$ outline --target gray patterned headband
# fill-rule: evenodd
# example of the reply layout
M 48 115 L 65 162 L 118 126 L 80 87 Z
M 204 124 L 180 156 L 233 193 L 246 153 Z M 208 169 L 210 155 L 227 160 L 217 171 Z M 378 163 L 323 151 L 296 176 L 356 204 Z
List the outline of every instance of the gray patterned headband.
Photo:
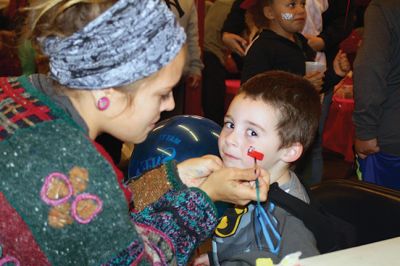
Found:
M 48 37 L 42 41 L 44 52 L 49 56 L 51 77 L 63 85 L 72 88 L 91 90 L 96 89 L 102 89 L 129 84 L 155 73 L 172 60 L 178 53 L 186 39 L 185 33 L 176 20 L 174 15 L 168 9 L 163 1 L 157 0 L 119 0 L 105 12 L 88 24 L 81 30 L 66 38 L 54 37 Z

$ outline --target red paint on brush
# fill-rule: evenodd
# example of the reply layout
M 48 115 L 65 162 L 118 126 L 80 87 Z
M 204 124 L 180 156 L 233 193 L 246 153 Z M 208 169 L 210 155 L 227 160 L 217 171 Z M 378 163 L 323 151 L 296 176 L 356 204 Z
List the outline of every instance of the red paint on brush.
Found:
M 264 156 L 264 154 L 255 150 L 254 148 L 250 148 L 248 151 L 247 155 L 248 153 L 248 157 L 249 156 L 255 159 L 260 161 L 263 160 Z

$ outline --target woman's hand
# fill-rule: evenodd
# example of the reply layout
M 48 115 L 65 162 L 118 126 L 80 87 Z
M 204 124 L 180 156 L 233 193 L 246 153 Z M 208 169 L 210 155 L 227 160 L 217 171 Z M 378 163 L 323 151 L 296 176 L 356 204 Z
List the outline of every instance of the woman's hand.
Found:
M 321 91 L 324 81 L 323 82 L 324 74 L 325 73 L 319 72 L 312 72 L 307 74 L 303 77 L 313 84 L 318 93 L 320 91 Z
M 218 170 L 222 168 L 223 166 L 222 162 L 220 158 L 214 155 L 206 155 L 201 157 L 189 159 L 182 162 L 177 165 L 178 172 L 181 179 L 184 184 L 189 187 L 196 187 L 200 186 L 209 175 L 213 172 Z
M 266 201 L 269 187 L 269 174 L 264 170 L 260 168 L 256 168 L 256 174 L 254 168 L 247 169 L 229 168 L 223 168 L 213 173 L 203 182 L 199 188 L 206 192 L 213 201 L 222 201 L 235 204 L 242 206 L 245 205 L 251 201 L 257 200 L 256 186 L 254 185 L 254 181 L 258 178 L 259 184 L 259 193 L 260 201 Z
M 340 50 L 339 50 L 334 60 L 333 64 L 334 70 L 335 72 L 338 76 L 343 77 L 350 71 L 351 66 L 346 54 Z
M 235 52 L 241 56 L 244 56 L 245 54 L 245 50 L 248 44 L 246 40 L 240 36 L 232 33 L 224 32 L 222 38 L 222 40 L 229 50 Z

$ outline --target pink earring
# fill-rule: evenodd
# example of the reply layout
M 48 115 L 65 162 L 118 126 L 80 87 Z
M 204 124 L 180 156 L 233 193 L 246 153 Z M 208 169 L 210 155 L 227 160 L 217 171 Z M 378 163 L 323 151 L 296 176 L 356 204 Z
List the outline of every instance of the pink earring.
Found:
M 97 107 L 100 111 L 104 111 L 105 110 L 109 107 L 110 103 L 110 101 L 108 97 L 104 96 L 105 97 L 101 97 L 97 102 Z

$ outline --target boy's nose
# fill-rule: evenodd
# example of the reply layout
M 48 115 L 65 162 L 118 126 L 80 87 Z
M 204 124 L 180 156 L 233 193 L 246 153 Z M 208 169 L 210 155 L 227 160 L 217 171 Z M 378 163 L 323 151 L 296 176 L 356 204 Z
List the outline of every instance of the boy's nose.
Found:
M 235 130 L 234 130 L 230 132 L 226 135 L 226 136 L 225 140 L 227 144 L 232 145 L 236 145 L 238 144 L 237 135 Z

